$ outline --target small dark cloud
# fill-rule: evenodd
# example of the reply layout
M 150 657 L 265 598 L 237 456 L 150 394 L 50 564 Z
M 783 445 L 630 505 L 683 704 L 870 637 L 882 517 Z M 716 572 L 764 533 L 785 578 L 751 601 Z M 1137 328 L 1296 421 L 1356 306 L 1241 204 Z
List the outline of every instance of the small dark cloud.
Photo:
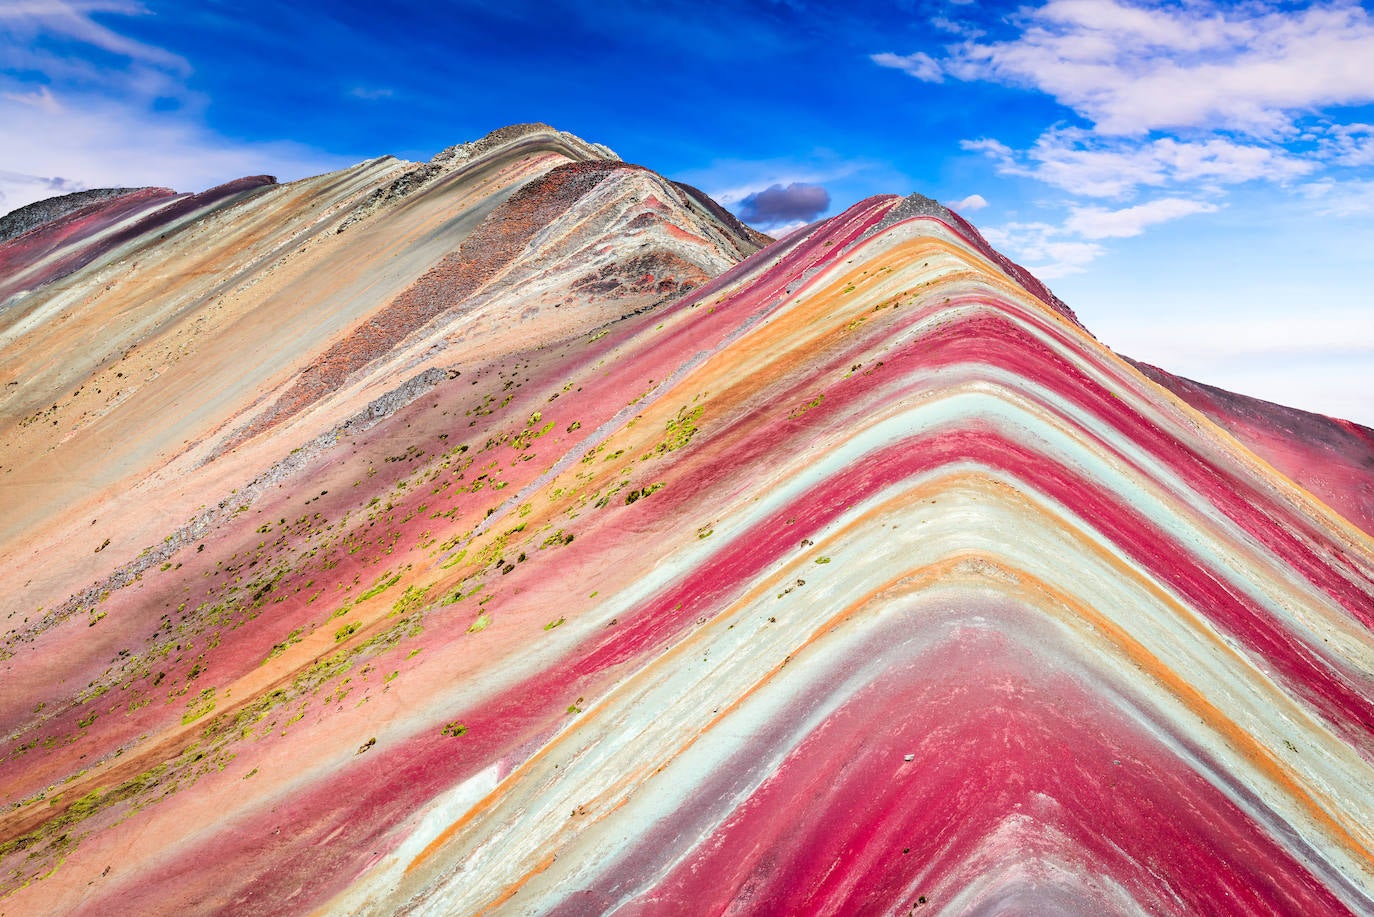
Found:
M 777 183 L 766 189 L 746 196 L 739 202 L 738 217 L 746 223 L 767 226 L 799 221 L 811 222 L 830 207 L 830 195 L 824 187 L 819 185 L 794 182 L 785 187 Z

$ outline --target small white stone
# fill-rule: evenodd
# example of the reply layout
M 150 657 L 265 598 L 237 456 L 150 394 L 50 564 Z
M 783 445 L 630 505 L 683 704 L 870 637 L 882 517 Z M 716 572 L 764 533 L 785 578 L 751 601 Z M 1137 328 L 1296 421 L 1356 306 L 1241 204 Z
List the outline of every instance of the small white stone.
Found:
M 914 759 L 914 754 L 908 754 L 903 758 L 907 762 L 912 762 Z

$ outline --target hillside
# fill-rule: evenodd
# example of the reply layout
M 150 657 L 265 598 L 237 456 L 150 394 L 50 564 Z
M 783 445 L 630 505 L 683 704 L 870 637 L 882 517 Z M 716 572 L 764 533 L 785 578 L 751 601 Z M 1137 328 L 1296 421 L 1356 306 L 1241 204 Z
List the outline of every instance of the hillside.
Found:
M 877 197 L 775 243 L 744 226 L 704 195 L 545 125 L 519 125 L 416 164 L 385 158 L 289 185 L 261 176 L 192 196 L 145 188 L 83 203 L 0 243 L 0 556 L 9 586 L 0 598 L 0 914 L 559 913 L 1374 913 L 1374 541 L 1370 529 L 1374 447 L 1368 430 L 1201 387 L 1115 355 L 1034 277 L 997 254 L 965 220 L 926 198 Z

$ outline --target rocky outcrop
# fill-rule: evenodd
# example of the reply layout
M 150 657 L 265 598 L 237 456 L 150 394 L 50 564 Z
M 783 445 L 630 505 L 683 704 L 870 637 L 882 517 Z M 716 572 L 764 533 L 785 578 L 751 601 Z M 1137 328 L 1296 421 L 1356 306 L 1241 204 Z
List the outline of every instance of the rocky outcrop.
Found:
M 473 163 L 505 156 L 528 154 L 535 151 L 557 152 L 575 161 L 600 159 L 618 161 L 616 154 L 607 147 L 586 141 L 541 123 L 513 125 L 494 131 L 477 140 L 449 147 L 439 152 L 429 162 L 409 164 L 406 170 L 385 186 L 377 189 L 359 204 L 340 224 L 337 231 L 342 232 L 355 223 L 370 216 L 381 208 L 419 190 L 430 182 L 459 170 Z
M 167 191 L 168 189 L 134 188 L 104 188 L 75 192 L 35 202 L 12 211 L 0 217 L 0 244 L 26 232 L 89 206 L 143 191 Z
M 275 177 L 263 175 L 237 179 L 200 193 L 179 195 L 164 188 L 140 189 L 81 207 L 43 223 L 21 236 L 0 244 L 0 302 L 18 293 L 27 292 L 65 277 L 132 242 L 159 234 L 163 237 L 181 223 L 235 202 L 258 189 L 275 184 Z

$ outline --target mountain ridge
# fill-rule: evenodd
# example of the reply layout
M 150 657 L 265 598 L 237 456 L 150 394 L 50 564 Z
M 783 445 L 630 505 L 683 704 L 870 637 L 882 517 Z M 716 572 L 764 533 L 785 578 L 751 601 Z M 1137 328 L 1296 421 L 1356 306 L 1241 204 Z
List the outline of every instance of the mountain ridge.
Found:
M 768 245 L 702 195 L 535 124 L 439 160 L 445 171 L 385 160 L 212 203 L 165 237 L 126 240 L 0 311 L 0 353 L 25 372 L 25 414 L 1 414 L 0 487 L 33 503 L 8 518 L 0 558 L 30 580 L 4 600 L 0 911 L 236 913 L 542 912 L 1044 908 L 1105 912 L 1358 913 L 1374 907 L 1374 814 L 1364 790 L 1374 776 L 1374 541 L 1360 525 L 1361 431 L 1250 411 L 1110 352 L 1050 291 L 996 251 L 962 218 L 926 198 L 876 197 Z M 93 420 L 86 388 L 137 386 Z M 1309 489 L 1283 475 L 1313 461 L 1339 472 Z M 127 333 L 101 320 L 141 307 Z

